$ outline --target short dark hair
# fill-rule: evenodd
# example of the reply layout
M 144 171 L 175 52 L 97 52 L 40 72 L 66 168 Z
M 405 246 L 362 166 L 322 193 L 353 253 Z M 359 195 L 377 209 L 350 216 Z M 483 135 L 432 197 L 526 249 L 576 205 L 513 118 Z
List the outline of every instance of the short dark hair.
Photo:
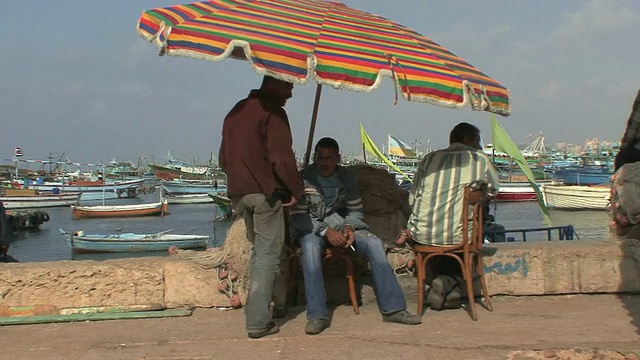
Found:
M 315 149 L 314 147 L 314 152 L 317 153 L 319 149 L 324 148 L 329 148 L 333 149 L 338 153 L 340 152 L 339 147 L 339 146 L 336 140 L 330 137 L 324 137 L 319 140 L 316 144 Z
M 475 135 L 480 133 L 480 129 L 471 124 L 464 122 L 458 124 L 454 127 L 450 133 L 449 140 L 450 144 L 455 143 L 463 143 L 465 140 L 465 138 L 473 138 Z

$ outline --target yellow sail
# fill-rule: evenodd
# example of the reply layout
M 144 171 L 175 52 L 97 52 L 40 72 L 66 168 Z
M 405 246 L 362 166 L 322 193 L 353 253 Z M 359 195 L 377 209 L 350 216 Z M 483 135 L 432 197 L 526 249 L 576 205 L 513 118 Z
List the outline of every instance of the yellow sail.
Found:
M 361 137 L 364 149 L 371 154 L 377 157 L 381 161 L 385 163 L 395 171 L 410 181 L 412 181 L 408 175 L 402 171 L 391 161 L 380 151 L 373 141 L 366 132 L 362 123 L 360 123 Z

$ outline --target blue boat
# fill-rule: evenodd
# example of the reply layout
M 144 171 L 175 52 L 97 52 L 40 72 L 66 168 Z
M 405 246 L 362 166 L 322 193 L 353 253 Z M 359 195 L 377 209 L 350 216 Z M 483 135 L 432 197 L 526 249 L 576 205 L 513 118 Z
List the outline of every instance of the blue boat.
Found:
M 167 193 L 176 195 L 181 194 L 209 194 L 226 193 L 227 189 L 226 184 L 219 182 L 216 180 L 207 181 L 191 180 L 175 180 L 171 181 L 165 180 L 160 180 L 161 185 Z
M 607 185 L 611 184 L 611 177 L 615 172 L 606 167 L 600 168 L 596 167 L 592 168 L 585 167 L 583 168 L 568 168 L 555 170 L 553 174 L 553 180 L 561 180 L 566 185 Z
M 66 239 L 71 248 L 73 254 L 86 253 L 104 253 L 137 252 L 167 251 L 170 247 L 175 246 L 181 249 L 206 249 L 208 246 L 209 236 L 205 235 L 190 235 L 168 234 L 169 230 L 158 233 L 152 234 L 118 233 L 120 234 L 84 234 L 83 230 L 71 234 L 59 228 L 59 230 Z

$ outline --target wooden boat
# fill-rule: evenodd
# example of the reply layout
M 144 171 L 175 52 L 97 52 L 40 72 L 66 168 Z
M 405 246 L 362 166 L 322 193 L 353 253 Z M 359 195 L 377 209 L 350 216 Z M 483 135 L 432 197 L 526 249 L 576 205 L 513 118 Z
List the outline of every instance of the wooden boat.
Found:
M 71 206 L 74 219 L 83 218 L 125 217 L 156 216 L 162 216 L 168 213 L 168 206 L 166 201 L 161 201 L 156 203 L 117 205 L 88 206 L 74 205 Z
M 221 218 L 226 218 L 230 217 L 233 213 L 232 204 L 230 199 L 226 196 L 222 194 L 211 194 L 211 193 L 207 195 L 214 201 L 221 213 L 216 217 Z
M 499 193 L 496 196 L 496 201 L 507 201 L 511 202 L 518 201 L 535 201 L 537 197 L 536 193 L 532 186 L 527 182 L 515 182 L 511 183 L 507 182 L 508 183 L 500 183 Z
M 162 195 L 163 199 L 167 201 L 168 204 L 195 204 L 210 203 L 214 203 L 214 200 L 207 194 L 178 194 L 166 193 Z
M 97 181 L 78 181 L 74 183 L 70 183 L 66 184 L 61 182 L 47 182 L 40 184 L 34 183 L 27 185 L 31 189 L 35 189 L 41 191 L 52 191 L 73 192 L 98 192 L 102 193 L 103 191 L 121 193 L 121 194 L 126 193 L 133 189 L 133 191 L 142 186 L 142 184 L 145 180 L 140 178 L 141 179 L 111 182 L 105 182 L 101 180 Z
M 74 193 L 62 193 L 58 194 L 46 193 L 37 193 L 35 192 L 27 195 L 20 195 L 8 196 L 0 195 L 0 201 L 3 202 L 6 209 L 24 209 L 31 208 L 54 207 L 60 207 L 79 204 L 81 193 L 78 192 Z
M 125 252 L 138 252 L 167 251 L 171 246 L 175 246 L 181 249 L 206 249 L 208 245 L 209 236 L 203 235 L 193 235 L 167 234 L 168 231 L 152 234 L 121 233 L 117 234 L 84 234 L 83 230 L 71 234 L 61 229 L 59 229 L 71 247 L 74 254 L 83 253 L 102 253 Z
M 561 181 L 566 185 L 611 185 L 611 177 L 614 173 L 612 170 L 605 167 L 597 168 L 591 168 L 585 167 L 583 168 L 573 168 L 559 169 L 554 172 L 554 179 Z
M 227 191 L 226 185 L 224 183 L 220 183 L 216 180 L 205 180 L 207 181 L 192 180 L 188 181 L 184 180 L 173 180 L 175 181 L 160 180 L 160 184 L 167 193 L 174 194 L 201 194 L 225 192 Z
M 554 209 L 569 210 L 609 210 L 610 186 L 586 186 L 555 184 L 544 184 L 541 189 L 547 207 Z

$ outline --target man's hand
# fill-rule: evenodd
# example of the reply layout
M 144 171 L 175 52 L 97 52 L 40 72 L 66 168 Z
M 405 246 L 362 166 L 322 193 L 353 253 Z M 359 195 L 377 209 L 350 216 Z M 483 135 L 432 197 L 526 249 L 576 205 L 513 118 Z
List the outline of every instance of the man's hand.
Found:
M 344 237 L 345 235 L 346 241 L 345 248 L 352 246 L 354 241 L 355 241 L 355 233 L 354 228 L 350 225 L 348 225 L 344 227 L 343 231 Z
M 346 238 L 341 232 L 331 228 L 327 228 L 325 235 L 329 243 L 330 243 L 334 246 L 339 247 L 345 247 L 347 244 L 347 240 Z
M 291 200 L 285 204 L 282 205 L 283 207 L 288 208 L 295 206 L 298 202 L 296 198 L 295 197 L 291 197 Z

